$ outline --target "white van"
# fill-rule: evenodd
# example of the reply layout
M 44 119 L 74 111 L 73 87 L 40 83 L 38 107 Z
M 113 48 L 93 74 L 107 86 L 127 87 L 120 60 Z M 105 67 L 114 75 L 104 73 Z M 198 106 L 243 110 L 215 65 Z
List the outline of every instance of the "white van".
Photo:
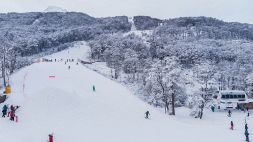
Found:
M 219 91 L 219 93 L 217 97 L 217 101 L 218 109 L 236 109 L 237 107 L 241 108 L 242 107 L 247 103 L 248 103 L 248 98 L 245 92 L 244 91 L 236 90 L 222 90 L 224 91 Z

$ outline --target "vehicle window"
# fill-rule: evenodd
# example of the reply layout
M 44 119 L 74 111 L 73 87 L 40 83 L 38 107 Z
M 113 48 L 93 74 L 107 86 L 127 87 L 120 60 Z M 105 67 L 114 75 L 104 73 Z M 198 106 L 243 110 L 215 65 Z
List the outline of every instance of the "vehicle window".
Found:
M 225 95 L 222 95 L 222 99 L 225 99 Z
M 229 95 L 226 95 L 226 99 L 229 99 Z
M 242 95 L 242 98 L 245 98 L 245 95 Z
M 232 99 L 234 98 L 233 95 L 230 95 L 229 98 Z
M 242 95 L 238 95 L 238 98 L 242 98 Z
M 234 95 L 234 98 L 238 98 L 238 95 Z

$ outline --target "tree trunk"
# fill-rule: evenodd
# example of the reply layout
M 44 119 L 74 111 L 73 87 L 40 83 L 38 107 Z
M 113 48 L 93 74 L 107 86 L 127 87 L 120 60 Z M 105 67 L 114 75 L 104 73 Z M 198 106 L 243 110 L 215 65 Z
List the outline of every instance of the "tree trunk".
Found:
M 172 115 L 175 115 L 175 95 L 173 91 L 172 96 Z
M 4 87 L 6 87 L 7 86 L 6 81 L 5 68 L 4 62 L 6 61 L 2 61 L 2 74 Z
M 165 114 L 168 113 L 169 113 L 169 105 L 168 101 L 165 101 Z
M 110 70 L 111 74 L 111 78 L 113 78 L 113 74 L 112 67 Z
M 115 77 L 114 75 L 115 79 L 118 79 L 118 71 L 115 70 Z
M 230 77 L 228 77 L 227 82 L 227 89 L 230 89 Z

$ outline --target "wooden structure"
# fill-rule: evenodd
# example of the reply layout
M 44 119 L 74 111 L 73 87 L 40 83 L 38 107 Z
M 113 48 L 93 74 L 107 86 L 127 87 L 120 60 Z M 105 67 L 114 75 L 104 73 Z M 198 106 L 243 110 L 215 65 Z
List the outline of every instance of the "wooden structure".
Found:
M 253 109 L 253 100 L 251 101 L 248 102 L 250 103 L 245 104 L 245 108 L 252 109 Z

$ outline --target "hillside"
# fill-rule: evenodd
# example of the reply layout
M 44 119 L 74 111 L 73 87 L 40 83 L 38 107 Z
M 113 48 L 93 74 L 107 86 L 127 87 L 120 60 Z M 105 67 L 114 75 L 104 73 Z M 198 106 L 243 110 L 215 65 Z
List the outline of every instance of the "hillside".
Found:
M 185 17 L 165 20 L 161 20 L 145 16 L 135 16 L 133 21 L 137 30 L 129 32 L 128 34 L 106 34 L 98 36 L 88 42 L 91 49 L 91 59 L 94 61 L 105 62 L 107 66 L 111 69 L 111 77 L 130 86 L 135 86 L 137 95 L 141 96 L 147 102 L 156 106 L 164 107 L 169 104 L 162 98 L 166 97 L 171 102 L 173 91 L 176 95 L 175 102 L 177 106 L 192 106 L 188 104 L 188 100 L 195 97 L 206 100 L 211 100 L 213 95 L 219 90 L 224 90 L 228 89 L 237 90 L 250 90 L 249 86 L 245 82 L 247 76 L 251 74 L 253 69 L 253 47 L 252 36 L 253 30 L 252 25 L 248 24 L 225 22 L 214 18 L 202 17 Z M 249 97 L 253 98 L 253 92 L 247 91 Z M 177 86 L 172 90 L 172 86 Z
M 28 67 L 22 69 L 11 76 L 11 84 L 13 92 L 5 104 L 12 104 L 21 106 L 16 113 L 19 117 L 19 123 L 9 121 L 8 118 L 0 118 L 0 128 L 1 140 L 7 142 L 41 142 L 47 141 L 49 133 L 53 133 L 56 142 L 68 142 L 72 141 L 79 142 L 87 141 L 98 142 L 130 142 L 128 141 L 137 142 L 143 141 L 148 142 L 165 142 L 169 141 L 178 142 L 215 142 L 222 142 L 227 141 L 234 142 L 238 142 L 243 140 L 245 114 L 235 111 L 230 119 L 222 112 L 217 112 L 213 113 L 209 110 L 205 110 L 205 115 L 203 120 L 195 119 L 189 116 L 189 110 L 183 107 L 178 109 L 177 114 L 174 118 L 166 115 L 158 109 L 146 104 L 137 98 L 125 87 L 86 68 L 80 64 L 76 66 L 76 58 L 86 59 L 88 48 L 84 42 L 83 44 L 79 44 L 72 48 L 43 58 L 45 58 L 54 60 L 52 62 L 45 62 L 35 63 Z M 144 114 L 147 109 L 151 112 L 150 120 L 145 119 Z M 229 125 L 231 119 L 235 124 L 235 131 L 229 130 Z M 246 119 L 249 125 L 249 130 L 253 129 L 252 124 L 252 117 Z M 69 62 L 65 64 L 66 59 L 75 59 L 75 62 Z M 96 92 L 92 92 L 92 85 L 96 85 Z M 56 76 L 52 79 L 48 76 Z M 72 67 L 68 71 L 68 66 Z M 53 62 L 56 58 L 57 62 Z
M 50 48 L 60 46 L 64 44 L 76 41 L 85 40 L 90 40 L 96 36 L 104 33 L 125 32 L 130 30 L 131 26 L 127 21 L 127 17 L 121 16 L 122 17 L 100 18 L 95 18 L 83 13 L 71 12 L 50 12 L 44 13 L 35 12 L 31 13 L 14 13 L 0 14 L 0 28 L 1 38 L 5 38 L 5 41 L 11 42 L 16 51 L 22 56 L 27 56 L 35 54 L 40 53 Z
M 169 37 L 175 40 L 184 39 L 184 40 L 189 39 L 193 40 L 206 39 L 214 39 L 219 40 L 217 39 L 228 40 L 239 40 L 237 39 L 253 40 L 253 25 L 249 24 L 232 22 L 225 22 L 221 20 L 210 17 L 183 17 L 171 19 L 162 20 L 155 18 L 154 18 L 147 16 L 135 16 L 134 19 L 135 24 L 137 29 L 140 30 L 145 30 L 156 29 L 157 32 L 160 32 L 156 35 Z
M 185 17 L 163 20 L 154 18 L 147 16 L 136 16 L 132 18 L 124 16 L 96 18 L 83 13 L 71 12 L 34 12 L 32 13 L 14 13 L 0 14 L 0 40 L 2 44 L 0 46 L 1 52 L 0 56 L 2 60 L 1 66 L 3 86 L 8 84 L 9 76 L 19 69 L 34 63 L 34 59 L 47 55 L 58 52 L 65 49 L 79 41 L 87 41 L 91 49 L 89 59 L 93 62 L 103 62 L 110 71 L 110 78 L 135 88 L 135 94 L 150 104 L 165 109 L 174 110 L 170 108 L 185 106 L 191 108 L 195 108 L 199 106 L 200 100 L 205 101 L 207 106 L 213 95 L 219 90 L 233 89 L 234 90 L 243 90 L 247 91 L 249 97 L 253 98 L 253 93 L 245 82 L 245 79 L 252 73 L 253 67 L 253 59 L 252 25 L 248 24 L 225 22 L 214 18 L 206 17 Z

